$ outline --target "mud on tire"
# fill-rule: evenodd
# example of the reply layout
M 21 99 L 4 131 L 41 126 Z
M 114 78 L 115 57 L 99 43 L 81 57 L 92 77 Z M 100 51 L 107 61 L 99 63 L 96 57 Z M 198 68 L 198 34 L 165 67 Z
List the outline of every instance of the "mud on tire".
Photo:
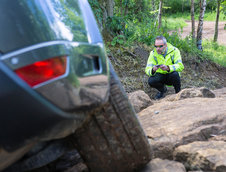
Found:
M 87 165 L 91 171 L 109 171 L 107 172 L 116 171 L 131 171 L 145 164 L 149 161 L 151 157 L 151 153 L 149 144 L 141 126 L 131 105 L 129 102 L 125 92 L 122 87 L 120 82 L 113 69 L 110 64 L 110 96 L 109 100 L 105 106 L 97 111 L 91 118 L 90 122 L 81 129 L 76 132 L 73 136 L 76 147 Z

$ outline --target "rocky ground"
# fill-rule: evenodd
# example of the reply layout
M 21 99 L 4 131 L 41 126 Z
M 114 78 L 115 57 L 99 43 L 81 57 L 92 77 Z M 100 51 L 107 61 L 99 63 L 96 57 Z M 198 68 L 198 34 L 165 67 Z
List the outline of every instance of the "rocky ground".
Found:
M 202 88 L 194 88 L 184 89 L 179 93 L 170 95 L 159 101 L 152 100 L 141 90 L 131 93 L 128 95 L 137 112 L 141 123 L 148 137 L 153 150 L 153 160 L 140 172 L 146 172 L 150 171 L 155 172 L 178 172 L 199 171 L 208 172 L 212 171 L 221 172 L 226 172 L 226 88 L 218 89 L 212 91 L 204 87 Z
M 152 160 L 145 166 L 137 172 L 226 172 L 226 87 L 219 89 L 213 90 L 203 87 L 199 88 L 186 88 L 177 94 L 171 94 L 160 100 L 152 100 L 143 90 L 139 90 L 129 93 L 128 97 L 136 112 L 142 126 L 147 136 L 152 149 Z M 88 172 L 89 170 L 77 152 L 77 150 L 66 154 L 54 163 L 53 164 L 54 169 L 59 169 L 56 171 L 73 172 Z M 40 168 L 31 172 L 44 172 L 46 168 Z
M 128 97 L 136 112 L 142 126 L 149 140 L 152 150 L 152 160 L 144 167 L 137 172 L 226 172 L 226 87 L 214 90 L 210 90 L 204 87 L 199 88 L 186 88 L 177 94 L 171 94 L 160 100 L 152 100 L 143 90 L 139 90 L 129 93 Z M 84 172 L 89 171 L 88 169 L 77 152 L 70 152 L 56 162 L 59 171 L 70 172 Z M 68 168 L 65 170 L 59 170 L 65 167 Z M 43 172 L 43 168 L 41 171 L 34 171 L 37 172 Z
M 182 91 L 178 94 L 174 94 L 174 88 L 168 87 L 167 97 L 158 102 L 153 100 L 156 90 L 149 87 L 147 83 L 148 78 L 145 74 L 144 71 L 149 54 L 151 50 L 149 46 L 139 45 L 127 48 L 121 47 L 109 54 L 111 61 L 117 72 L 123 85 L 126 90 L 131 101 L 139 117 L 141 123 L 148 137 L 153 150 L 153 160 L 143 169 L 139 172 L 190 172 L 194 171 L 205 172 L 215 171 L 220 172 L 226 172 L 226 109 L 226 68 L 220 66 L 208 60 L 201 59 L 190 54 L 182 53 L 182 57 L 185 68 L 181 75 Z M 212 23 L 204 23 L 203 39 L 212 39 L 214 31 L 209 32 L 209 27 L 214 28 Z M 220 29 L 218 39 L 219 43 L 224 45 L 225 41 L 224 39 L 225 29 Z M 190 34 L 189 25 L 184 29 L 182 37 Z M 225 24 L 226 23 L 220 23 L 220 28 Z

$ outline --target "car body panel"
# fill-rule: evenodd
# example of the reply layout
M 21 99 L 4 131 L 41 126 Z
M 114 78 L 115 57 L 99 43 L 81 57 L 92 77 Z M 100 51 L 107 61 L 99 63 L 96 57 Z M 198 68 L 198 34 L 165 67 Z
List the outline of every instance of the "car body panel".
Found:
M 1 83 L 0 90 L 1 117 L 0 124 L 0 145 L 7 150 L 11 151 L 20 147 L 27 143 L 43 139 L 50 140 L 54 138 L 58 138 L 57 134 L 61 135 L 60 133 L 64 132 L 65 128 L 70 128 L 71 133 L 72 132 L 81 125 L 86 116 L 83 114 L 76 113 L 72 114 L 65 112 L 55 106 L 44 98 L 34 90 L 16 76 L 14 72 L 9 69 L 0 61 L 0 79 Z M 61 128 L 57 127 L 57 126 L 61 125 Z M 67 135 L 65 133 L 64 137 Z
M 0 171 L 16 159 L 12 156 L 16 154 L 17 158 L 22 157 L 28 150 L 26 145 L 34 145 L 43 141 L 50 141 L 54 139 L 61 139 L 73 133 L 87 121 L 91 113 L 96 107 L 101 106 L 108 100 L 109 92 L 109 67 L 103 41 L 91 9 L 87 0 L 47 0 L 44 2 L 41 0 L 1 0 L 0 5 L 0 83 L 0 151 L 0 164 L 8 164 L 0 167 Z M 33 87 L 30 86 L 15 73 L 15 70 L 34 63 L 60 56 L 66 56 L 67 62 L 66 72 L 62 75 L 58 77 L 44 82 Z M 7 158 L 3 157 L 7 154 Z M 2 154 L 1 152 L 7 152 Z
M 88 37 L 81 10 L 77 1 L 68 0 L 66 5 L 66 1 L 52 0 L 46 0 L 44 4 L 42 0 L 2 0 L 0 8 L 0 22 L 1 20 L 0 28 L 1 32 L 0 33 L 0 52 L 5 53 L 15 50 L 43 42 L 59 40 L 63 40 L 81 42 L 88 42 Z M 71 2 L 74 8 L 70 8 L 71 4 Z
M 62 109 L 66 111 L 80 110 L 85 109 L 89 106 L 91 109 L 91 106 L 98 106 L 102 103 L 107 100 L 109 86 L 108 81 L 107 65 L 105 52 L 101 45 L 64 41 L 52 41 L 38 44 L 6 54 L 0 57 L 0 60 L 4 62 L 7 66 L 13 70 L 17 69 L 36 62 L 52 58 L 58 56 L 68 56 L 68 61 L 67 70 L 65 75 L 43 83 L 38 85 L 34 87 L 37 91 L 53 103 Z

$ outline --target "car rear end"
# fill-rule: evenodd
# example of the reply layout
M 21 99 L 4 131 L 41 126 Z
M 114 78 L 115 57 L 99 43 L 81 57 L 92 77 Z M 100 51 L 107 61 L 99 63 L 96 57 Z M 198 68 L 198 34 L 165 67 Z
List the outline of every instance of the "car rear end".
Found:
M 65 137 L 73 132 L 87 120 L 88 116 L 87 112 L 105 103 L 108 98 L 109 83 L 108 64 L 101 36 L 87 1 L 82 0 L 74 1 L 70 0 L 66 1 L 50 0 L 43 1 L 41 0 L 1 0 L 0 5 L 0 84 L 0 104 L 1 108 L 0 121 L 0 171 L 24 154 L 34 144 L 39 141 L 43 141 Z M 11 157 L 10 153 L 16 153 L 17 156 Z

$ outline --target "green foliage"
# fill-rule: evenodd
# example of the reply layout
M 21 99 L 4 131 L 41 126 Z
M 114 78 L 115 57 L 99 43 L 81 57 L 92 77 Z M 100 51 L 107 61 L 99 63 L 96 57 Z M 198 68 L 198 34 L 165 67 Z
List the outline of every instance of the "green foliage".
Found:
M 183 13 L 179 13 L 178 11 L 178 13 L 167 15 L 167 18 L 172 18 L 173 20 L 178 19 L 191 20 L 191 17 L 190 12 Z M 215 21 L 216 19 L 216 11 L 212 11 L 214 12 L 205 12 L 204 19 L 204 21 Z M 225 16 L 223 10 L 222 10 L 219 17 L 219 21 L 225 21 Z M 195 13 L 195 20 L 198 20 L 199 18 L 199 13 Z
M 169 7 L 171 8 L 167 10 L 164 11 L 167 13 L 171 14 L 181 12 L 185 12 L 185 11 L 189 12 L 190 10 L 190 0 L 189 1 L 187 0 L 172 0 L 168 1 L 165 1 L 164 4 Z M 197 6 L 197 2 L 195 0 L 195 6 Z
M 136 19 L 132 21 L 127 23 L 126 27 L 127 39 L 130 42 L 128 43 L 137 42 L 145 43 L 150 45 L 153 40 L 155 39 L 152 39 L 156 36 L 155 33 L 158 32 L 156 27 L 154 27 L 154 23 L 153 22 L 145 23 L 143 22 L 141 23 Z
M 183 60 L 187 65 L 182 76 L 185 76 L 183 81 L 189 88 L 191 85 L 200 86 L 199 82 L 197 82 L 198 78 L 208 85 L 209 81 L 209 86 L 213 86 L 213 83 L 222 84 L 217 80 L 213 82 L 213 79 L 206 78 L 202 76 L 199 76 L 194 79 L 194 75 L 197 71 L 193 70 L 200 70 L 200 68 L 195 66 L 202 66 L 205 62 L 208 67 L 210 62 L 209 59 L 221 65 L 226 67 L 226 48 L 215 43 L 203 41 L 203 51 L 198 50 L 196 46 L 196 42 L 192 40 L 191 35 L 183 39 L 177 32 L 183 28 L 186 24 L 185 20 L 191 20 L 190 11 L 190 0 L 176 0 L 164 1 L 162 19 L 162 27 L 158 29 L 157 17 L 159 0 L 154 0 L 155 4 L 155 8 L 152 7 L 152 0 L 114 0 L 115 4 L 114 11 L 114 16 L 108 18 L 106 23 L 102 24 L 106 27 L 110 37 L 106 43 L 107 47 L 106 48 L 108 52 L 114 55 L 111 59 L 117 71 L 120 71 L 119 75 L 123 84 L 129 92 L 135 89 L 145 89 L 146 79 L 144 82 L 144 70 L 146 63 L 146 57 L 145 53 L 141 55 L 137 52 L 137 47 L 143 49 L 147 52 L 149 52 L 154 49 L 154 43 L 156 36 L 161 35 L 165 36 L 168 42 L 180 49 Z M 207 0 L 207 11 L 205 12 L 204 21 L 216 21 L 216 0 Z M 95 15 L 99 14 L 99 18 L 103 21 L 100 5 L 97 0 L 88 0 L 92 2 L 92 7 L 93 7 L 100 11 L 94 11 Z M 225 6 L 221 3 L 220 21 L 225 21 L 223 13 L 226 13 L 226 0 L 225 2 Z M 198 20 L 199 16 L 199 0 L 195 0 L 195 19 Z M 106 1 L 98 1 L 106 3 L 107 2 Z
M 124 28 L 125 22 L 124 24 L 125 19 L 121 17 L 115 16 L 111 17 L 108 17 L 106 25 L 106 28 L 107 26 L 108 30 L 111 30 L 114 35 L 121 34 L 119 33 L 123 32 L 125 27 Z
M 220 64 L 222 66 L 226 67 L 226 46 L 220 45 L 217 44 L 217 43 L 210 41 L 205 41 L 203 42 L 203 46 L 205 57 L 206 57 L 215 62 L 216 63 Z
M 215 11 L 215 10 L 217 6 L 217 0 L 207 0 L 207 4 L 206 9 L 208 12 Z
M 117 44 L 121 45 L 124 44 L 125 36 L 123 35 L 119 35 L 115 36 L 111 42 L 111 45 L 114 46 Z
M 78 6 L 77 2 L 76 2 L 72 0 L 64 1 L 62 0 L 57 3 L 56 2 L 55 8 L 59 13 L 62 19 L 66 25 L 67 26 L 72 30 L 74 37 L 73 36 L 73 41 L 83 41 L 87 42 L 88 41 L 87 36 L 85 30 L 86 30 L 85 27 L 84 23 L 82 19 L 81 13 Z
M 88 0 L 88 1 L 91 6 L 97 21 L 99 24 L 102 23 L 103 19 L 103 13 L 99 3 L 98 0 Z
M 163 25 L 163 29 L 158 29 L 154 22 L 150 21 L 148 23 L 148 20 L 142 23 L 135 19 L 135 20 L 131 21 L 127 21 L 125 25 L 125 32 L 124 36 L 120 35 L 116 36 L 111 43 L 112 46 L 119 45 L 129 46 L 138 43 L 145 44 L 149 46 L 153 49 L 154 41 L 155 41 L 155 37 L 159 35 L 163 35 L 167 40 L 169 42 L 180 49 L 183 52 L 187 54 L 191 54 L 193 56 L 198 57 L 200 57 L 195 60 L 204 59 L 209 59 L 223 66 L 226 66 L 226 47 L 224 46 L 220 46 L 214 43 L 207 43 L 203 44 L 203 47 L 204 51 L 201 51 L 196 48 L 196 44 L 194 43 L 190 35 L 184 39 L 182 39 L 180 35 L 179 36 L 177 32 L 174 32 L 170 34 L 166 32 L 169 28 L 165 27 L 170 24 L 173 25 L 179 25 L 177 26 L 182 28 L 183 24 L 178 24 L 182 21 L 181 19 L 175 20 L 173 22 L 173 19 L 167 20 L 168 23 Z
M 204 51 L 201 51 L 196 48 L 196 44 L 192 40 L 191 36 L 187 37 L 186 39 L 182 39 L 180 35 L 177 34 L 177 30 L 182 30 L 186 23 L 184 20 L 191 20 L 190 11 L 190 0 L 176 0 L 164 1 L 162 26 L 159 30 L 157 20 L 155 17 L 158 11 L 159 0 L 155 0 L 155 8 L 152 7 L 152 0 L 115 0 L 114 16 L 108 18 L 106 23 L 102 23 L 108 30 L 112 37 L 110 41 L 106 44 L 110 47 L 114 47 L 120 49 L 120 47 L 130 47 L 134 45 L 141 44 L 146 45 L 153 49 L 154 42 L 156 36 L 161 35 L 165 36 L 167 40 L 175 46 L 179 48 L 184 54 L 189 54 L 184 58 L 197 57 L 197 60 L 202 60 L 206 58 L 210 59 L 222 65 L 226 66 L 225 58 L 225 47 L 212 43 L 204 43 L 203 46 Z M 207 11 L 205 12 L 204 21 L 216 21 L 216 0 L 207 0 Z M 98 22 L 103 22 L 103 10 L 101 9 L 101 5 L 98 0 L 89 0 L 90 3 L 93 9 Z M 226 13 L 226 0 L 221 5 L 220 21 L 224 21 Z M 198 20 L 199 16 L 199 0 L 195 0 L 195 20 Z M 169 29 L 171 32 L 169 35 Z M 172 30 L 176 31 L 172 33 Z
M 223 1 L 221 4 L 221 8 L 219 9 L 223 12 L 224 16 L 224 20 L 226 17 L 226 1 L 221 0 Z
M 165 10 L 166 13 L 171 14 L 178 13 L 182 13 L 184 12 L 189 13 L 191 8 L 191 4 L 190 0 L 172 0 L 168 1 L 165 1 L 164 4 L 169 7 L 171 8 L 167 10 Z M 206 3 L 207 4 L 206 8 L 206 12 L 210 12 L 215 11 L 217 4 L 216 0 L 207 0 Z M 194 6 L 196 13 L 199 13 L 199 8 L 200 10 L 199 4 L 199 0 L 194 0 Z
M 170 30 L 174 29 L 175 30 L 183 28 L 186 24 L 182 19 L 177 19 L 177 20 L 170 18 L 165 18 L 163 21 L 163 27 L 159 29 L 156 22 L 151 20 L 151 19 L 148 18 L 142 22 L 139 22 L 138 18 L 131 21 L 129 20 L 125 21 L 125 28 L 123 31 L 126 40 L 125 44 L 129 45 L 134 43 L 135 42 L 143 43 L 149 45 L 153 45 L 155 40 L 155 37 L 159 35 L 162 35 L 166 37 L 167 38 L 174 40 L 175 43 L 179 43 L 180 41 L 179 42 L 180 36 L 175 33 L 171 36 L 169 35 L 167 31 Z
M 164 27 L 165 27 L 169 30 L 176 30 L 181 29 L 182 31 L 183 27 L 187 26 L 187 24 L 184 19 L 180 17 L 176 18 L 170 17 L 164 17 L 163 19 L 163 23 L 162 21 Z

